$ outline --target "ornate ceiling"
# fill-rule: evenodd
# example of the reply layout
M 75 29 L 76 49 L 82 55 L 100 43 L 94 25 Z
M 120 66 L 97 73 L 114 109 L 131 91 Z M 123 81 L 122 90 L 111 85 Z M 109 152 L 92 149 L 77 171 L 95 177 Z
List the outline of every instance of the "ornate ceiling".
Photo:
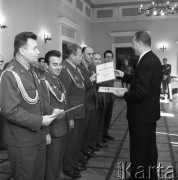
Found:
M 148 0 L 90 0 L 94 5 L 105 4 L 121 3 L 130 2 L 137 2 L 150 1 Z

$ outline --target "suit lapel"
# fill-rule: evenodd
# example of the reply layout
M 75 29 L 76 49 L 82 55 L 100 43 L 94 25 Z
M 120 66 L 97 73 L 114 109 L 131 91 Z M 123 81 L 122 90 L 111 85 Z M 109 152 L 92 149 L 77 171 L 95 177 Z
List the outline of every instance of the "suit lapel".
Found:
M 147 56 L 151 53 L 153 52 L 151 51 L 150 51 L 145 54 L 144 55 L 140 60 L 136 67 L 135 72 L 136 73 L 140 67 L 140 65 L 141 67 L 144 62 Z

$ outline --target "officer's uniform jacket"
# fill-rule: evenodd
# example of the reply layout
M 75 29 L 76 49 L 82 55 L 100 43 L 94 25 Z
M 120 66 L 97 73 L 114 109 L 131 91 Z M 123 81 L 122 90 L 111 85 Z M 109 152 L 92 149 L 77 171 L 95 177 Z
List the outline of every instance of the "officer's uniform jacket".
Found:
M 2 113 L 7 119 L 5 126 L 5 138 L 8 145 L 19 147 L 24 147 L 37 145 L 46 140 L 46 134 L 49 133 L 44 130 L 47 128 L 42 127 L 43 114 L 52 114 L 53 108 L 48 104 L 43 102 L 42 96 L 41 89 L 38 78 L 33 71 L 32 74 L 23 67 L 24 66 L 17 61 L 15 59 L 9 66 L 7 70 L 4 71 L 1 77 L 0 88 L 0 105 Z M 20 92 L 20 88 L 19 82 L 21 82 L 21 86 L 23 86 L 24 90 Z M 20 78 L 17 80 L 16 78 Z
M 86 101 L 87 111 L 91 111 L 97 109 L 98 107 L 97 95 L 96 88 L 96 83 L 94 82 L 92 83 L 90 79 L 91 76 L 95 73 L 96 73 L 96 70 L 94 66 L 93 65 L 89 65 L 87 70 L 83 63 L 82 62 L 79 66 L 79 68 L 84 78 L 84 82 L 86 89 Z
M 49 104 L 55 108 L 66 110 L 67 109 L 66 98 L 66 91 L 64 86 L 58 77 L 51 74 L 47 71 L 46 70 L 41 79 L 42 90 L 43 92 L 43 97 Z M 67 114 L 62 117 L 62 118 L 54 120 L 50 125 L 49 127 L 51 136 L 54 137 L 61 137 L 69 132 L 69 125 L 68 121 L 69 117 L 68 112 Z
M 164 76 L 164 75 L 167 75 L 167 78 L 165 80 L 167 83 L 170 83 L 171 82 L 171 76 L 170 75 L 171 74 L 171 65 L 170 64 L 162 65 L 162 74 Z M 163 79 L 164 80 L 164 79 Z
M 70 112 L 70 113 L 73 118 L 71 119 L 84 119 L 86 115 L 86 111 L 85 106 L 86 108 L 85 95 L 85 89 L 84 82 L 81 72 L 80 72 L 76 69 L 68 62 L 65 60 L 63 63 L 63 68 L 59 76 L 66 89 L 67 95 L 67 100 L 69 108 L 82 104 L 84 105 Z

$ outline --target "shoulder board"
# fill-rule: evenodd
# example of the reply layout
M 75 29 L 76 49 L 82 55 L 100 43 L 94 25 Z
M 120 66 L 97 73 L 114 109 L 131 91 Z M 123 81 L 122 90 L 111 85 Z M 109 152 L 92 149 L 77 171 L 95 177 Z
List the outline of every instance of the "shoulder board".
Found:
M 15 68 L 15 66 L 11 66 L 6 69 L 8 70 L 14 70 Z

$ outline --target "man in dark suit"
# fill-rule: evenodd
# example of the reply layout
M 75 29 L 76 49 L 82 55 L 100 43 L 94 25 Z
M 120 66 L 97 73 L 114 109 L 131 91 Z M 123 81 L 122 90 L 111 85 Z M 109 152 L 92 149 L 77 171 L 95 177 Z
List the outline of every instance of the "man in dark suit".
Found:
M 62 118 L 56 120 L 50 124 L 49 129 L 50 130 L 48 135 L 49 141 L 49 143 L 47 147 L 46 168 L 45 173 L 45 180 L 56 180 L 60 176 L 60 172 L 62 168 L 64 154 L 67 140 L 67 136 L 69 131 L 69 123 L 72 124 L 74 123 L 70 121 L 68 121 L 68 117 L 66 113 Z M 48 52 L 47 52 L 45 56 L 45 61 L 47 69 L 46 70 L 43 74 L 41 78 L 41 82 L 43 93 L 43 98 L 52 106 L 63 110 L 67 109 L 66 96 L 66 91 L 64 86 L 58 77 L 62 69 L 62 56 L 60 52 L 56 50 L 52 50 Z
M 107 93 L 105 94 L 106 98 L 106 106 L 105 111 L 106 111 L 104 119 L 104 126 L 103 141 L 110 140 L 114 140 L 115 138 L 113 137 L 108 133 L 109 129 L 112 116 L 113 106 L 115 98 L 113 94 L 109 93 Z M 104 53 L 104 61 L 105 63 L 112 62 L 114 57 L 114 55 L 112 51 L 110 50 L 106 50 Z M 110 81 L 105 82 L 104 81 L 103 86 L 109 87 L 113 87 L 114 85 L 114 80 L 110 80 Z
M 160 117 L 160 89 L 162 74 L 162 68 L 161 63 L 157 56 L 151 51 L 151 37 L 147 32 L 141 31 L 135 34 L 132 41 L 133 47 L 135 54 L 139 56 L 139 59 L 134 75 L 125 74 L 121 71 L 117 70 L 118 76 L 123 77 L 123 81 L 130 84 L 130 91 L 124 94 L 120 92 L 116 92 L 115 94 L 120 97 L 124 96 L 127 103 L 127 117 L 129 126 L 130 140 L 130 151 L 131 171 L 132 179 L 146 179 L 150 174 L 152 180 L 158 180 L 156 169 L 157 165 L 157 161 L 158 155 L 156 143 L 156 121 L 158 121 Z M 138 172 L 142 171 L 142 173 Z
M 170 77 L 171 71 L 171 65 L 169 64 L 167 64 L 167 59 L 165 58 L 163 58 L 162 73 L 163 74 L 162 78 L 162 82 L 163 94 L 166 95 L 166 91 L 168 91 L 168 99 L 171 100 L 172 100 L 171 84 L 171 75 Z
M 74 121 L 74 127 L 71 131 L 68 137 L 66 148 L 64 156 L 64 163 L 63 170 L 64 174 L 65 174 L 73 178 L 81 178 L 80 171 L 85 170 L 86 170 L 86 166 L 82 165 L 79 165 L 79 158 L 81 143 L 83 131 L 83 123 L 85 119 L 86 112 L 85 107 L 85 89 L 83 76 L 78 68 L 82 60 L 82 52 L 81 47 L 75 44 L 74 44 L 68 48 L 66 52 L 67 58 L 63 63 L 63 68 L 59 76 L 60 79 L 64 85 L 66 89 L 66 92 L 67 100 L 69 108 L 71 108 L 82 104 L 82 106 L 73 110 L 72 112 L 72 116 L 71 116 Z
M 46 142 L 47 128 L 44 128 L 44 126 L 48 126 L 57 116 L 60 111 L 59 109 L 55 109 L 47 103 L 44 102 L 42 96 L 39 81 L 35 73 L 31 70 L 30 66 L 36 61 L 39 54 L 39 52 L 36 40 L 37 40 L 37 36 L 31 32 L 24 32 L 19 34 L 15 37 L 14 48 L 14 54 L 15 60 L 12 61 L 7 70 L 3 74 L 1 79 L 0 88 L 0 105 L 2 113 L 6 117 L 5 128 L 5 139 L 8 145 L 8 155 L 13 176 L 15 180 L 44 180 L 46 152 Z M 53 114 L 51 115 L 44 115 L 46 114 Z

